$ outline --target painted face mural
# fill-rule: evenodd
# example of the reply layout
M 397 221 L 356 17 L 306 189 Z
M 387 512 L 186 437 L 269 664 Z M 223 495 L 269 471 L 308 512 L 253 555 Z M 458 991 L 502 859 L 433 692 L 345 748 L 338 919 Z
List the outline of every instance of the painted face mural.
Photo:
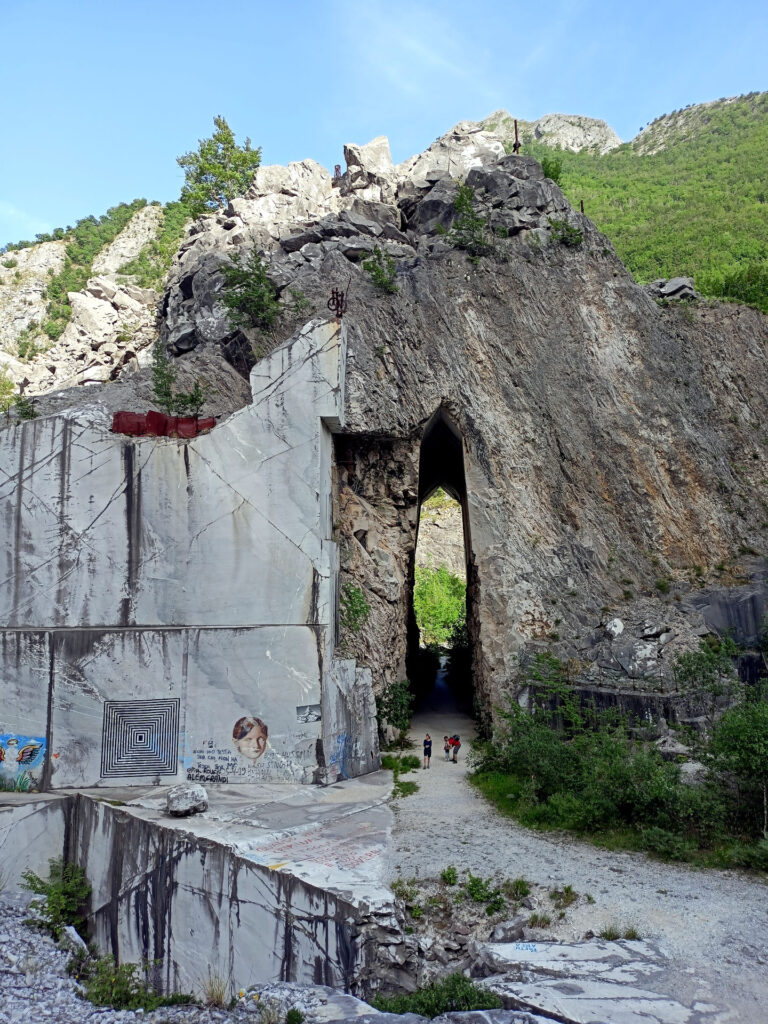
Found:
M 254 761 L 259 759 L 267 748 L 268 727 L 260 718 L 242 717 L 235 724 L 233 730 L 233 738 L 235 747 L 240 754 Z
M 0 790 L 11 790 L 24 791 L 36 788 L 38 780 L 33 770 L 41 767 L 44 759 L 46 742 L 44 737 L 32 737 L 13 734 L 0 734 Z

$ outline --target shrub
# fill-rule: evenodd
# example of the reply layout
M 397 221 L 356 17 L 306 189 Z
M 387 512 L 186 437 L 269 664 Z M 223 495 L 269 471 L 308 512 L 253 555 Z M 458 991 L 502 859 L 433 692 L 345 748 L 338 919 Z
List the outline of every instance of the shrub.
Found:
M 18 265 L 18 260 L 14 258 L 9 258 L 2 261 L 2 266 L 7 269 L 15 269 Z
M 391 684 L 376 698 L 377 716 L 381 728 L 384 721 L 400 733 L 406 733 L 410 725 L 414 697 L 407 680 Z
M 762 791 L 762 835 L 764 840 L 768 840 L 768 701 L 758 698 L 744 703 L 726 712 L 716 728 L 712 742 L 712 752 L 717 764 L 724 770 L 732 772 L 744 786 L 757 786 Z
M 526 669 L 523 677 L 532 691 L 533 713 L 511 702 L 508 710 L 498 710 L 502 724 L 492 745 L 479 746 L 475 755 L 476 782 L 505 813 L 514 813 L 523 823 L 533 827 L 564 828 L 590 833 L 614 829 L 632 829 L 642 844 L 659 855 L 678 859 L 687 857 L 700 847 L 721 841 L 728 813 L 722 787 L 716 785 L 693 788 L 680 784 L 678 765 L 664 761 L 655 747 L 647 747 L 633 739 L 624 718 L 581 705 L 563 680 L 564 666 L 551 656 L 538 656 Z
M 502 889 L 509 898 L 515 901 L 519 901 L 526 897 L 530 894 L 530 886 L 525 878 L 520 877 L 511 881 L 507 881 L 503 884 Z
M 564 909 L 571 905 L 578 900 L 578 893 L 574 891 L 572 886 L 569 884 L 560 889 L 554 889 L 550 891 L 549 895 L 556 909 Z
M 731 638 L 725 637 L 709 642 L 702 640 L 698 651 L 684 653 L 676 658 L 673 667 L 677 684 L 684 691 L 703 704 L 710 729 L 713 725 L 719 706 L 723 700 L 729 701 L 741 695 L 742 687 L 734 668 L 734 657 L 739 651 Z
M 528 924 L 531 927 L 546 928 L 550 926 L 551 922 L 551 918 L 549 915 L 542 913 L 533 913 L 529 919 Z
M 503 1002 L 496 994 L 477 986 L 462 974 L 456 973 L 436 981 L 412 993 L 388 997 L 378 994 L 371 999 L 372 1005 L 382 1012 L 402 1014 L 409 1013 L 418 1014 L 428 1018 L 433 1018 L 445 1013 L 501 1008 Z
M 288 1010 L 285 1017 L 285 1024 L 303 1024 L 305 1017 L 301 1011 L 294 1007 Z
M 445 884 L 451 886 L 455 885 L 457 883 L 458 875 L 457 869 L 451 865 L 443 869 L 440 874 L 440 880 Z
M 417 881 L 414 877 L 408 880 L 397 879 L 391 883 L 390 887 L 394 895 L 405 902 L 412 902 L 416 897 L 418 893 Z
M 395 294 L 398 290 L 396 280 L 396 267 L 394 259 L 389 255 L 383 252 L 379 246 L 375 246 L 371 257 L 363 262 L 363 267 L 378 290 L 384 293 Z
M 77 865 L 53 858 L 49 862 L 49 876 L 46 881 L 30 869 L 22 873 L 23 887 L 38 897 L 30 902 L 30 908 L 35 916 L 29 922 L 47 932 L 58 941 L 65 926 L 74 926 L 82 935 L 85 929 L 84 906 L 91 892 L 91 886 L 86 880 L 84 870 Z
M 167 354 L 165 346 L 159 339 L 153 347 L 152 358 L 152 388 L 155 401 L 161 411 L 170 416 L 173 412 L 175 407 L 174 388 L 177 374 L 176 370 Z
M 0 409 L 5 415 L 8 420 L 10 416 L 10 410 L 17 400 L 16 391 L 16 386 L 13 380 L 4 368 L 0 368 Z
M 697 275 L 696 283 L 698 288 L 707 294 L 757 307 L 764 312 L 768 312 L 768 261 L 762 262 L 749 262 L 723 272 L 711 272 Z
M 224 282 L 221 295 L 221 301 L 229 312 L 229 319 L 232 324 L 246 329 L 256 328 L 262 332 L 271 329 L 278 317 L 282 308 L 278 299 L 277 290 L 268 278 L 265 265 L 256 249 L 252 249 L 244 264 L 241 252 L 231 255 L 230 264 L 223 264 L 220 269 Z
M 205 1005 L 221 1008 L 228 1008 L 230 999 L 229 995 L 230 991 L 230 986 L 228 980 L 221 975 L 213 971 L 209 965 L 207 976 L 202 983 Z
M 481 256 L 493 254 L 496 250 L 496 243 L 493 232 L 488 221 L 480 216 L 476 209 L 474 189 L 466 184 L 460 184 L 454 203 L 456 214 L 452 225 L 445 237 L 450 244 L 467 252 L 472 263 L 477 263 Z
M 226 205 L 232 199 L 243 195 L 250 185 L 261 158 L 261 148 L 253 149 L 247 137 L 243 146 L 236 145 L 234 134 L 223 116 L 215 116 L 214 121 L 215 130 L 211 138 L 199 140 L 197 152 L 189 152 L 177 158 L 177 162 L 184 171 L 185 183 L 181 191 L 180 200 L 189 211 L 190 215 L 196 217 Z
M 31 399 L 24 395 L 19 395 L 16 399 L 15 405 L 18 418 L 22 420 L 31 420 L 37 418 L 38 414 Z
M 541 163 L 542 168 L 545 178 L 552 180 L 555 184 L 560 185 L 563 165 L 561 157 L 554 156 L 543 156 Z
M 693 843 L 676 834 L 656 826 L 652 826 L 642 830 L 643 846 L 665 860 L 682 861 L 688 859 L 694 847 Z
M 470 899 L 474 902 L 484 902 L 492 896 L 493 890 L 490 881 L 485 881 L 482 877 L 473 875 L 470 871 L 468 874 L 468 880 L 465 886 L 466 892 Z
M 552 240 L 572 248 L 580 246 L 584 239 L 583 232 L 579 229 L 569 224 L 567 220 L 563 220 L 552 218 L 548 218 L 551 230 Z
M 163 1006 L 193 1003 L 193 996 L 178 994 L 165 997 L 158 993 L 147 981 L 148 965 L 132 963 L 117 964 L 111 955 L 83 962 L 78 971 L 78 977 L 82 984 L 79 994 L 85 999 L 98 1006 L 109 1006 L 119 1010 L 138 1010 L 151 1011 Z
M 361 588 L 348 582 L 343 585 L 340 600 L 340 625 L 343 630 L 353 633 L 358 633 L 368 620 L 370 613 L 370 607 Z
M 303 315 L 311 310 L 312 305 L 302 290 L 294 288 L 289 288 L 289 295 L 290 299 L 286 304 L 286 308 L 292 313 L 296 315 Z

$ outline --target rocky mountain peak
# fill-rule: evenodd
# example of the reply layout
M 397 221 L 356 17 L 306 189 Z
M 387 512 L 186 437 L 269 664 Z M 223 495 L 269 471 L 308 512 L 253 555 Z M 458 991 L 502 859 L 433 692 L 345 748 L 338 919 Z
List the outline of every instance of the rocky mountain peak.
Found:
M 612 128 L 603 120 L 577 115 L 552 113 L 533 121 L 526 121 L 518 118 L 518 131 L 521 142 L 534 140 L 554 148 L 560 148 L 575 152 L 594 150 L 602 155 L 620 146 L 622 141 Z M 514 140 L 514 118 L 508 111 L 501 109 L 479 122 L 480 127 L 498 136 L 508 147 Z

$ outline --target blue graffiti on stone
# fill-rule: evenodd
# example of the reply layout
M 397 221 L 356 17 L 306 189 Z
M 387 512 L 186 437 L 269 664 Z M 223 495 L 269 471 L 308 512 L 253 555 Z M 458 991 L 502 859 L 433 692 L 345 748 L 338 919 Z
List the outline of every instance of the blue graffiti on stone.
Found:
M 348 765 L 349 753 L 349 746 L 348 737 L 346 732 L 342 732 L 336 736 L 336 745 L 330 756 L 329 761 L 330 767 L 336 769 L 337 777 L 344 779 L 349 778 L 349 769 Z
M 0 791 L 28 791 L 36 788 L 39 779 L 31 772 L 41 766 L 45 757 L 46 741 L 44 737 L 34 737 L 11 733 L 0 734 Z

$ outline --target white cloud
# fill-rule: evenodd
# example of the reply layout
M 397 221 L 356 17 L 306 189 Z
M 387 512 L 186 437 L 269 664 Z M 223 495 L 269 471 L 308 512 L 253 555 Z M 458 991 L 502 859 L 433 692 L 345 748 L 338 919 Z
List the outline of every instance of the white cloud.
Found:
M 39 233 L 51 232 L 53 226 L 48 222 L 35 215 L 22 210 L 10 202 L 0 199 L 0 239 L 7 241 L 16 241 L 22 239 L 30 239 Z
M 451 25 L 426 6 L 415 3 L 375 0 L 362 4 L 355 0 L 341 0 L 338 21 L 344 25 L 346 38 L 345 55 L 354 65 L 358 79 L 357 89 L 366 89 L 380 100 L 386 101 L 386 89 L 392 90 L 402 98 L 424 99 L 459 86 L 467 98 L 492 103 L 498 101 L 499 89 L 485 74 L 491 55 L 474 41 L 469 41 L 461 30 Z

